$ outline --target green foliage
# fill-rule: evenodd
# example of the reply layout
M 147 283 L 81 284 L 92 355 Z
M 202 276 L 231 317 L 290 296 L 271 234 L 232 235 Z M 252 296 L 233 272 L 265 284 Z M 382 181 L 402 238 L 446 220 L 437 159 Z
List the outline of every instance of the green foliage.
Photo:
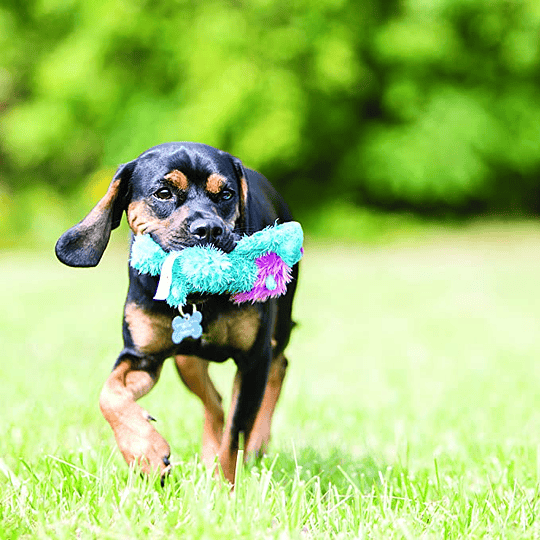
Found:
M 417 206 L 436 206 L 442 203 L 455 208 L 463 208 L 475 201 L 487 209 L 516 207 L 537 211 L 538 198 L 533 195 L 538 186 L 536 179 L 540 164 L 540 124 L 536 121 L 540 112 L 538 89 L 532 83 L 540 59 L 536 37 L 540 28 L 540 10 L 536 1 L 448 1 L 429 3 L 411 0 L 405 3 L 401 12 L 378 28 L 373 43 L 379 69 L 385 70 L 380 102 L 382 114 L 369 124 L 346 162 L 354 180 L 361 179 L 362 188 L 377 201 L 397 202 L 404 201 Z
M 538 88 L 540 11 L 537 0 L 406 0 L 400 3 L 367 0 L 360 5 L 352 0 L 219 2 L 95 0 L 37 0 L 33 2 L 6 1 L 0 9 L 0 192 L 13 198 L 22 187 L 42 184 L 61 194 L 77 193 L 94 173 L 133 158 L 150 146 L 170 140 L 194 140 L 217 146 L 241 157 L 247 165 L 262 170 L 295 205 L 316 208 L 332 197 L 341 197 L 357 203 L 423 209 L 537 211 L 540 162 L 540 92 Z

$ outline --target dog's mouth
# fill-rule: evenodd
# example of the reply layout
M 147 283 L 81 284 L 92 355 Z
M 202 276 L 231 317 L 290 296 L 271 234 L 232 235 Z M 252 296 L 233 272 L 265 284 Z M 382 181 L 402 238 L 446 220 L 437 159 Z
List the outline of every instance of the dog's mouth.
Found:
M 220 250 L 226 253 L 229 253 L 233 251 L 237 243 L 241 239 L 241 235 L 233 232 L 227 232 L 217 241 L 200 240 L 190 236 L 183 236 L 169 235 L 164 238 L 151 233 L 149 233 L 152 238 L 157 244 L 161 246 L 163 250 L 167 252 L 180 251 L 186 248 L 199 246 L 202 247 L 212 247 Z

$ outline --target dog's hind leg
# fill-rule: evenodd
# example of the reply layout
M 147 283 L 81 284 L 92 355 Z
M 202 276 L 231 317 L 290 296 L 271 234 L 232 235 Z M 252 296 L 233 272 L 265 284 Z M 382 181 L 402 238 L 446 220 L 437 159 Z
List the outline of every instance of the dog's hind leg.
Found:
M 101 411 L 113 430 L 116 441 L 123 456 L 128 464 L 138 464 L 143 472 L 147 473 L 158 472 L 162 478 L 169 472 L 170 468 L 169 458 L 170 454 L 170 447 L 160 434 L 151 425 L 152 418 L 150 414 L 137 404 L 136 400 L 148 393 L 158 380 L 161 369 L 161 364 L 157 369 L 150 371 L 134 368 L 131 361 L 126 359 L 119 362 L 107 380 L 102 390 L 99 403 Z
M 263 399 L 247 442 L 246 451 L 246 455 L 259 455 L 267 451 L 271 435 L 271 424 L 275 408 L 280 395 L 282 386 L 285 376 L 288 362 L 283 354 L 279 354 L 278 357 L 273 359 L 269 372 Z
M 231 403 L 219 455 L 220 465 L 225 478 L 234 485 L 240 434 L 245 437 L 245 442 L 249 441 L 254 422 L 265 390 L 266 378 L 266 370 L 261 365 L 261 369 L 254 369 L 242 372 L 238 370 L 234 379 Z
M 222 399 L 211 381 L 208 371 L 208 361 L 203 360 L 195 356 L 189 356 L 177 355 L 175 359 L 178 372 L 182 380 L 191 392 L 198 396 L 202 402 L 204 407 L 203 450 L 202 455 L 203 461 L 207 466 L 211 466 L 214 462 L 220 448 L 223 430 L 224 418 L 224 414 L 222 406 Z

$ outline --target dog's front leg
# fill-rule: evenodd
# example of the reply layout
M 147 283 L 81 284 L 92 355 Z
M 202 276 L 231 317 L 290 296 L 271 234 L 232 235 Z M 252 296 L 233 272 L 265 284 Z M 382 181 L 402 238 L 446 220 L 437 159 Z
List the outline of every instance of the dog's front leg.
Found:
M 135 402 L 150 391 L 158 380 L 161 369 L 161 365 L 152 372 L 133 368 L 130 360 L 123 360 L 115 368 L 107 380 L 100 395 L 100 409 L 113 430 L 116 441 L 123 456 L 128 464 L 138 464 L 144 473 L 158 472 L 163 478 L 170 470 L 169 458 L 170 454 L 170 447 L 160 434 L 151 426 L 152 416 Z

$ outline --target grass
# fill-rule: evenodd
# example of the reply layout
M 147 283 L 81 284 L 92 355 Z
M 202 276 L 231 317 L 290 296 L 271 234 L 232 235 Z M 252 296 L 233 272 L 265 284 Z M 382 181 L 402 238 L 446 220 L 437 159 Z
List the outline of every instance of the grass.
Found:
M 164 489 L 126 469 L 97 405 L 99 391 L 121 346 L 120 313 L 126 288 L 125 249 L 110 249 L 98 269 L 78 270 L 62 267 L 48 253 L 0 252 L 0 279 L 3 299 L 0 320 L 2 414 L 0 418 L 0 538 L 223 538 L 537 538 L 540 534 L 540 361 L 540 228 L 536 223 L 492 224 L 427 232 L 406 243 L 332 245 L 311 240 L 307 247 L 296 310 L 299 325 L 289 349 L 290 368 L 276 416 L 271 454 L 240 470 L 237 489 L 232 493 L 205 470 L 198 458 L 202 417 L 200 404 L 185 390 L 169 362 L 157 387 L 142 401 L 173 448 L 174 472 Z M 228 400 L 233 365 L 212 366 L 218 387 Z

